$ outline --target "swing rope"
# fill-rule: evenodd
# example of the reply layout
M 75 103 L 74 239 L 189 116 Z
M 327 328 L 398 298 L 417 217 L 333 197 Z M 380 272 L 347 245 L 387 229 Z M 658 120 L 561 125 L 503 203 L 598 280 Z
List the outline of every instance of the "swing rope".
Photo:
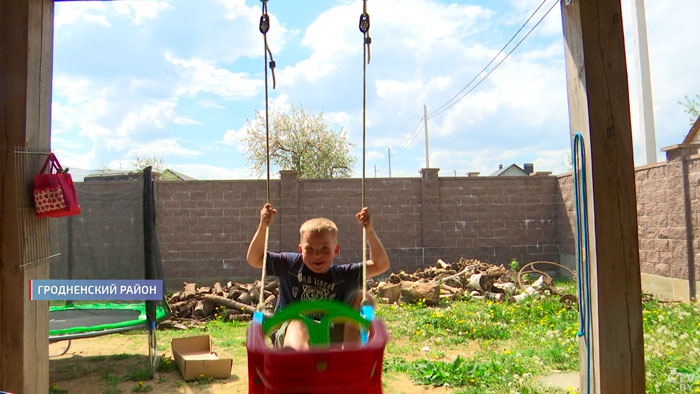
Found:
M 260 18 L 259 30 L 263 35 L 264 41 L 265 99 L 265 118 L 266 140 L 266 162 L 267 174 L 266 193 L 267 203 L 271 202 L 270 193 L 270 171 L 269 126 L 269 106 L 268 83 L 268 53 L 270 57 L 269 67 L 272 73 L 273 85 L 274 90 L 276 85 L 274 70 L 275 66 L 275 62 L 270 51 L 267 40 L 267 32 L 269 31 L 270 21 L 267 11 L 267 0 L 262 0 L 262 14 Z M 264 291 L 266 272 L 267 257 L 269 234 L 269 222 L 266 228 L 263 255 L 262 271 L 260 285 L 260 292 L 259 301 L 256 308 L 256 311 L 262 312 L 264 305 Z
M 364 0 L 362 13 L 359 22 L 359 28 L 363 35 L 363 108 L 362 112 L 363 144 L 362 175 L 361 208 L 366 206 L 366 103 L 366 66 L 370 61 L 370 50 L 371 38 L 369 34 L 370 18 L 367 12 L 367 0 Z M 273 90 L 276 84 L 274 72 L 275 64 L 267 40 L 267 35 L 270 25 L 270 20 L 267 11 L 267 0 L 262 0 L 262 14 L 260 18 L 260 31 L 264 36 L 265 99 L 266 156 L 267 178 L 267 203 L 270 203 L 270 164 L 269 141 L 269 110 L 268 77 L 267 69 L 268 65 L 267 55 L 271 56 L 269 66 L 272 72 L 273 84 Z M 264 307 L 264 292 L 269 234 L 269 224 L 266 229 L 264 246 L 259 300 L 256 310 L 261 312 Z M 363 279 L 362 296 L 362 305 L 367 304 L 367 259 L 366 246 L 367 242 L 366 229 L 363 225 L 362 232 L 362 275 Z
M 360 17 L 359 24 L 359 29 L 363 34 L 363 98 L 362 121 L 362 142 L 363 146 L 362 169 L 361 209 L 367 205 L 365 200 L 366 194 L 365 180 L 366 178 L 366 73 L 367 75 L 366 67 L 370 60 L 370 50 L 371 38 L 369 34 L 370 24 L 370 18 L 367 12 L 367 0 L 363 0 L 363 11 Z M 362 305 L 367 304 L 367 263 L 366 246 L 367 238 L 365 225 L 362 228 L 362 258 L 363 262 L 362 267 Z

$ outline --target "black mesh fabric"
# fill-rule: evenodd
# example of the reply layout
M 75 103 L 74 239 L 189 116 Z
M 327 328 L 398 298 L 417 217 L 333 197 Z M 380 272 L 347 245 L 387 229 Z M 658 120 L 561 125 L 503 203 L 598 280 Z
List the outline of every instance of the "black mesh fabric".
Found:
M 163 279 L 163 270 L 158 247 L 155 223 L 155 195 L 154 184 L 149 167 L 141 173 L 134 173 L 113 178 L 104 177 L 98 181 L 75 182 L 82 214 L 69 217 L 49 219 L 52 227 L 52 244 L 54 251 L 61 254 L 51 262 L 51 279 Z M 155 317 L 154 306 L 148 309 L 149 318 Z

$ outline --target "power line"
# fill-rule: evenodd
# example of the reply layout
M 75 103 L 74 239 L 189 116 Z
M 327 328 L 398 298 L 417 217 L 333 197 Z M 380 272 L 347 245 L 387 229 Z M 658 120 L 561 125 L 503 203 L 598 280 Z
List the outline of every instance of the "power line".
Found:
M 536 23 L 501 60 L 482 78 L 470 89 L 455 101 L 449 105 L 438 111 L 436 110 L 433 114 L 428 116 L 429 118 L 434 117 L 443 113 L 450 108 L 456 104 L 473 91 L 501 65 L 522 43 L 534 30 L 544 19 L 552 10 L 558 3 L 558 0 L 555 0 L 552 5 L 547 11 Z
M 452 97 L 445 103 L 436 109 L 430 114 L 428 116 L 429 118 L 433 116 L 447 106 L 454 100 L 472 84 L 503 52 L 531 20 L 541 7 L 545 4 L 547 0 L 543 0 L 540 4 L 530 15 L 527 19 L 513 35 L 508 41 L 494 57 L 489 61 L 487 65 L 482 68 L 459 92 Z
M 474 82 L 504 51 L 513 41 L 527 25 L 546 2 L 548 0 L 543 0 L 540 4 L 530 15 L 527 19 L 495 56 L 491 59 L 487 65 L 482 68 L 460 91 L 431 113 L 427 115 L 428 119 L 435 117 L 443 113 L 455 105 L 474 90 L 513 53 L 544 19 L 559 1 L 555 0 L 552 5 L 547 11 L 535 24 L 499 62 L 468 91 L 464 93 Z M 414 131 L 394 154 L 399 154 L 406 150 L 415 140 L 425 126 L 424 123 L 425 118 L 421 117 Z

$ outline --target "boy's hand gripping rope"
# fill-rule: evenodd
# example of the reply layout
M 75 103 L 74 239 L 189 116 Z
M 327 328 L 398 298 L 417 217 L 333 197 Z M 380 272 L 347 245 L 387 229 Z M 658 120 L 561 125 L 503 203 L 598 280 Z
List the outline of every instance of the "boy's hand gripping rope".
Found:
M 362 185 L 361 208 L 366 207 L 365 197 L 366 161 L 366 70 L 366 66 L 370 61 L 370 50 L 371 38 L 369 34 L 370 24 L 370 18 L 367 12 L 367 0 L 363 0 L 363 11 L 360 17 L 359 24 L 359 29 L 363 34 L 363 108 L 362 117 L 363 139 L 362 180 Z M 366 245 L 367 241 L 366 230 L 366 226 L 362 226 L 362 257 L 363 261 L 362 268 L 362 298 L 361 315 L 366 319 L 371 321 L 374 317 L 374 308 L 369 303 L 367 297 L 367 264 Z M 366 329 L 361 329 L 361 340 L 362 344 L 368 343 L 369 333 Z
M 266 139 L 266 156 L 267 178 L 266 190 L 267 202 L 270 203 L 270 165 L 269 142 L 269 106 L 268 83 L 268 75 L 267 71 L 268 65 L 268 53 L 270 57 L 269 67 L 272 73 L 273 85 L 273 90 L 276 86 L 274 70 L 276 65 L 271 52 L 269 48 L 266 36 L 270 26 L 270 20 L 267 11 L 267 0 L 261 0 L 262 4 L 262 14 L 260 18 L 259 30 L 263 34 L 264 40 L 264 58 L 265 80 L 265 117 Z M 262 322 L 263 316 L 262 311 L 264 307 L 264 290 L 266 271 L 267 255 L 269 235 L 269 228 L 270 222 L 268 221 L 265 230 L 265 237 L 262 270 L 260 288 L 261 286 L 259 300 L 253 320 Z
M 370 54 L 369 49 L 371 41 L 371 37 L 369 36 L 370 18 L 367 12 L 367 0 L 363 0 L 363 11 L 359 20 L 359 29 L 363 34 L 363 114 L 362 112 L 363 144 L 362 175 L 362 180 L 361 209 L 366 206 L 365 197 L 366 159 L 366 70 L 366 66 L 370 61 Z M 367 302 L 367 288 L 366 283 L 367 279 L 366 228 L 363 224 L 362 231 L 362 245 L 363 273 L 362 304 L 364 307 Z

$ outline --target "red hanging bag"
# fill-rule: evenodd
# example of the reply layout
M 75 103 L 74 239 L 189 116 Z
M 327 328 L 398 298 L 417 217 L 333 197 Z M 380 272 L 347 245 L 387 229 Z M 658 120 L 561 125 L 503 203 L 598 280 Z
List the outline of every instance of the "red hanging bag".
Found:
M 36 212 L 38 217 L 59 217 L 77 215 L 81 212 L 74 184 L 71 175 L 64 171 L 54 154 L 50 152 L 39 174 L 35 175 L 34 180 L 34 188 L 33 192 Z

